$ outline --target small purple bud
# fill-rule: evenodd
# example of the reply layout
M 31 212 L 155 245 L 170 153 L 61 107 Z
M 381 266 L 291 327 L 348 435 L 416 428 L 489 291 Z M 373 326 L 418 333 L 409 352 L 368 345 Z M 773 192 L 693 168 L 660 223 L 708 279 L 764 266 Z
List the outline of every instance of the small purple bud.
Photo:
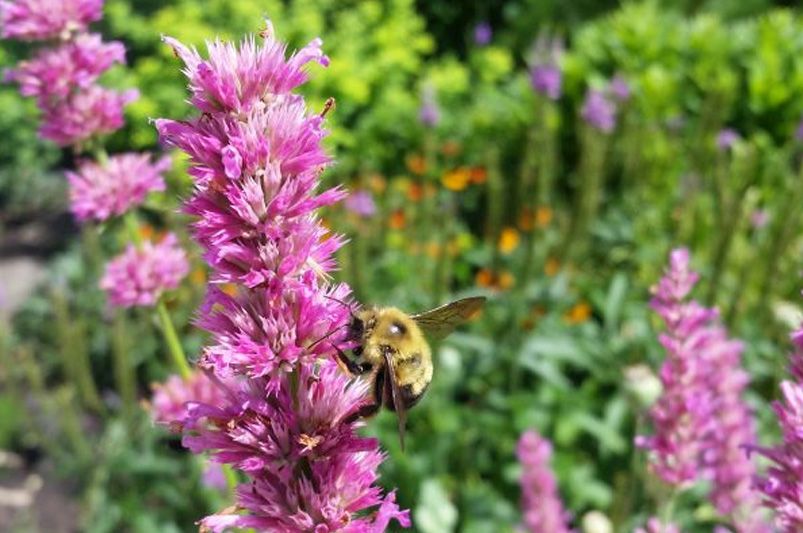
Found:
M 561 96 L 562 74 L 558 67 L 553 65 L 539 65 L 533 67 L 530 72 L 531 82 L 533 89 L 539 93 L 544 95 L 552 100 L 556 100 Z
M 493 32 L 490 24 L 486 21 L 482 21 L 475 26 L 473 36 L 475 44 L 480 46 L 484 46 L 489 44 L 493 36 Z
M 624 77 L 620 74 L 616 74 L 612 79 L 609 86 L 611 93 L 615 100 L 622 103 L 628 101 L 631 95 L 631 91 L 630 86 Z
M 591 126 L 604 133 L 609 133 L 613 131 L 616 125 L 615 109 L 615 105 L 606 98 L 603 92 L 589 88 L 581 112 L 582 118 Z
M 344 204 L 345 208 L 349 211 L 356 214 L 361 217 L 368 218 L 372 217 L 376 212 L 376 206 L 371 193 L 365 190 L 355 190 L 345 199 Z
M 716 143 L 717 147 L 721 152 L 725 152 L 733 147 L 735 143 L 741 140 L 741 136 L 734 130 L 730 128 L 723 128 L 717 136 Z
M 430 86 L 426 86 L 422 92 L 422 103 L 419 112 L 419 121 L 425 126 L 431 128 L 435 127 L 440 121 L 440 112 L 437 103 L 434 89 Z

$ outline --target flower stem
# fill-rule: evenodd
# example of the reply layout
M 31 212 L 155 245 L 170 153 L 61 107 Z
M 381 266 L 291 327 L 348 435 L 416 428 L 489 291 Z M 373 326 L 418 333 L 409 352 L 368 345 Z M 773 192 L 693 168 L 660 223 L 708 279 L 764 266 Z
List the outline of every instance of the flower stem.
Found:
M 170 316 L 165 305 L 163 300 L 160 299 L 156 306 L 157 313 L 161 324 L 163 335 L 168 346 L 168 350 L 174 366 L 174 369 L 185 379 L 189 378 L 192 372 Z
M 138 220 L 134 211 L 130 211 L 124 215 L 123 219 L 125 226 L 130 238 L 137 248 L 141 248 L 143 243 Z

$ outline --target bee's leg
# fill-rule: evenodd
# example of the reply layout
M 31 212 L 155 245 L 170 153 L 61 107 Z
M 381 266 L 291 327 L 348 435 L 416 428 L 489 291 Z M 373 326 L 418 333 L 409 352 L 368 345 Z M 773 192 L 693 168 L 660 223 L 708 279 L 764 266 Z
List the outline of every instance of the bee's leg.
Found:
M 331 345 L 337 353 L 338 357 L 337 361 L 340 367 L 346 372 L 352 375 L 360 375 L 364 373 L 362 366 L 358 364 L 353 361 L 347 356 L 343 350 L 333 344 Z
M 374 389 L 372 392 L 372 402 L 362 406 L 356 411 L 345 419 L 345 423 L 350 423 L 362 418 L 368 418 L 376 414 L 381 408 L 383 404 L 383 398 L 382 393 L 384 385 L 384 375 L 380 372 L 375 375 L 373 381 L 374 385 Z

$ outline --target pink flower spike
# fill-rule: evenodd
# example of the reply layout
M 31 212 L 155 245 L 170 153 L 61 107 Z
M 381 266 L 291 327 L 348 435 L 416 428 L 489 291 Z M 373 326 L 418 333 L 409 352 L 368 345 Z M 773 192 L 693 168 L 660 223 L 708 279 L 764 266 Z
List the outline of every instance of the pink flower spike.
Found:
M 115 63 L 125 63 L 125 48 L 121 42 L 104 43 L 99 34 L 80 34 L 76 39 L 63 44 L 59 47 L 42 49 L 34 58 L 20 63 L 17 68 L 6 72 L 6 81 L 13 81 L 19 84 L 22 96 L 36 97 L 42 109 L 57 105 L 71 94 L 74 89 L 87 89 L 107 70 Z
M 682 488 L 704 479 L 711 481 L 710 498 L 716 509 L 741 533 L 765 533 L 770 529 L 758 509 L 758 501 L 750 486 L 756 468 L 744 450 L 755 444 L 756 438 L 752 413 L 744 401 L 744 394 L 750 379 L 741 366 L 742 342 L 729 338 L 727 331 L 719 321 L 718 312 L 689 299 L 689 295 L 699 276 L 689 268 L 689 252 L 683 248 L 671 251 L 669 268 L 653 291 L 651 306 L 664 319 L 666 330 L 659 339 L 667 354 L 660 372 L 664 392 L 650 411 L 653 425 L 653 435 L 649 437 L 638 436 L 636 444 L 650 451 L 651 470 L 666 483 Z
M 162 174 L 170 168 L 171 164 L 170 156 L 166 156 L 154 162 L 150 161 L 150 154 L 126 153 L 110 157 L 106 162 L 84 161 L 75 172 L 66 172 L 70 188 L 71 211 L 80 222 L 90 219 L 103 221 L 113 216 L 120 216 L 132 208 L 141 204 L 149 192 L 165 190 L 165 183 Z
M 365 382 L 353 382 L 341 372 L 336 364 L 324 362 L 320 366 L 310 365 L 301 367 L 296 385 L 285 379 L 275 393 L 267 398 L 258 379 L 232 385 L 225 401 L 208 404 L 200 402 L 190 405 L 185 427 L 184 444 L 195 453 L 210 452 L 220 461 L 245 471 L 252 479 L 238 488 L 238 503 L 247 514 L 212 515 L 201 522 L 213 531 L 221 532 L 231 527 L 254 528 L 260 531 L 343 531 L 366 532 L 383 531 L 393 518 L 403 525 L 409 525 L 409 512 L 398 509 L 393 492 L 383 496 L 374 483 L 377 478 L 376 468 L 384 457 L 378 452 L 375 440 L 358 436 L 354 430 L 363 423 L 353 416 L 365 402 L 369 384 Z M 304 463 L 307 475 L 300 475 L 294 465 Z
M 85 30 L 89 23 L 99 20 L 102 16 L 103 0 L 2 0 L 0 4 L 0 24 L 2 28 L 1 33 L 3 38 L 23 40 L 45 40 L 57 38 L 66 40 L 70 34 Z
M 68 146 L 78 144 L 87 140 L 94 136 L 112 133 L 124 125 L 123 107 L 138 98 L 138 91 L 134 90 L 119 92 L 93 85 L 83 91 L 76 93 L 52 106 L 44 107 L 43 112 L 43 122 L 39 131 L 40 137 L 50 140 L 62 146 Z
M 523 516 L 524 527 L 528 533 L 569 533 L 568 523 L 571 517 L 564 509 L 558 493 L 557 483 L 550 466 L 552 451 L 551 443 L 539 435 L 535 431 L 531 430 L 526 432 L 520 437 L 517 449 L 517 455 L 523 469 L 521 480 L 522 494 L 521 505 Z
M 110 261 L 100 282 L 100 286 L 107 294 L 111 305 L 117 307 L 154 306 L 163 292 L 177 288 L 181 281 L 189 272 L 189 264 L 184 250 L 179 247 L 177 237 L 169 232 L 157 245 L 147 241 L 139 248 L 132 244 L 120 255 Z
M 202 59 L 196 48 L 188 48 L 173 38 L 165 37 L 164 41 L 170 45 L 185 64 L 185 73 L 190 81 L 191 103 L 203 112 L 231 112 L 237 114 L 249 111 L 256 105 L 262 105 L 268 102 L 270 96 L 286 94 L 307 80 L 304 66 L 310 62 L 316 62 L 324 66 L 328 65 L 328 58 L 321 52 L 321 39 L 316 39 L 290 57 L 286 58 L 286 45 L 274 37 L 272 30 L 265 30 L 259 43 L 253 36 L 245 40 L 238 47 L 218 40 L 207 42 L 208 60 Z

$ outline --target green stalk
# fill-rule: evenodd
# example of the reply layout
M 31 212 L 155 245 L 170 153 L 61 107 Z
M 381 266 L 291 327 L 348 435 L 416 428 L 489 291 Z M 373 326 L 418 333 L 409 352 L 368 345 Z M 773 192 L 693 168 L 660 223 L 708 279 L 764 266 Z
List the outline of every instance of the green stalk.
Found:
M 114 372 L 117 388 L 122 401 L 123 415 L 130 431 L 135 427 L 135 414 L 137 410 L 136 397 L 136 385 L 133 365 L 129 357 L 129 349 L 125 316 L 123 312 L 116 311 L 114 318 L 112 337 L 112 350 L 114 366 Z
M 174 368 L 184 379 L 187 379 L 193 374 L 169 313 L 162 299 L 160 299 L 156 306 L 157 314 L 158 315 L 162 330 Z
M 798 172 L 797 179 L 793 181 L 791 190 L 787 190 L 784 196 L 784 200 L 778 213 L 777 220 L 773 221 L 773 230 L 764 263 L 765 267 L 760 285 L 761 289 L 758 294 L 760 307 L 765 311 L 769 303 L 777 281 L 782 254 L 794 240 L 800 219 L 800 205 L 803 200 L 803 188 L 799 184 L 803 179 L 803 163 Z M 761 315 L 770 318 L 770 313 L 762 312 Z
M 66 376 L 80 396 L 83 403 L 98 413 L 103 410 L 103 405 L 93 379 L 91 371 L 91 365 L 85 340 L 86 331 L 84 323 L 79 320 L 72 320 L 68 307 L 67 300 L 62 291 L 54 288 L 51 295 L 55 317 L 56 334 L 59 341 L 60 353 Z
M 491 268 L 494 273 L 498 272 L 500 258 L 498 246 L 498 242 L 502 227 L 504 212 L 504 186 L 499 166 L 499 153 L 498 148 L 491 146 L 486 153 L 487 183 L 487 215 L 485 232 L 486 240 L 491 248 L 492 252 L 492 261 Z
M 178 336 L 173 321 L 161 296 L 156 305 L 156 309 L 162 331 L 174 369 L 177 372 L 185 379 L 191 377 L 192 371 Z M 130 211 L 123 217 L 125 225 L 130 237 L 137 247 L 141 248 L 143 242 L 139 232 L 139 226 L 135 212 Z

